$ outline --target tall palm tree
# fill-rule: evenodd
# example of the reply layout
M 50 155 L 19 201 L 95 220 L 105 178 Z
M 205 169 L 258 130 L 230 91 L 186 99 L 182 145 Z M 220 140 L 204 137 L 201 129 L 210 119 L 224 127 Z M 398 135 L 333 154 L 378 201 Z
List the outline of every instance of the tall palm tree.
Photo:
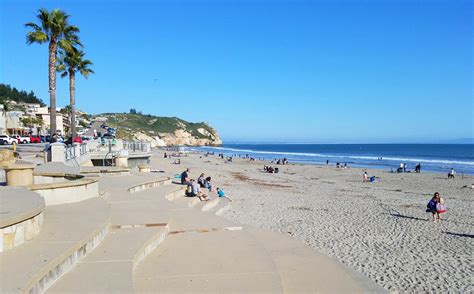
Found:
M 89 67 L 94 64 L 90 60 L 84 59 L 85 53 L 81 51 L 74 47 L 69 50 L 62 50 L 58 62 L 57 71 L 61 73 L 61 77 L 69 76 L 70 101 L 71 117 L 71 133 L 73 140 L 76 136 L 75 123 L 75 76 L 77 72 L 79 73 L 87 79 L 88 75 L 95 72 Z
M 65 50 L 69 50 L 74 46 L 82 46 L 78 38 L 79 28 L 78 28 L 69 24 L 69 16 L 65 12 L 58 9 L 54 9 L 50 12 L 46 9 L 43 8 L 38 10 L 37 18 L 39 21 L 39 25 L 32 22 L 26 23 L 25 26 L 32 29 L 31 31 L 27 33 L 27 44 L 38 43 L 49 43 L 49 82 L 50 104 L 50 131 L 52 136 L 57 130 L 56 122 L 56 59 L 58 46 Z

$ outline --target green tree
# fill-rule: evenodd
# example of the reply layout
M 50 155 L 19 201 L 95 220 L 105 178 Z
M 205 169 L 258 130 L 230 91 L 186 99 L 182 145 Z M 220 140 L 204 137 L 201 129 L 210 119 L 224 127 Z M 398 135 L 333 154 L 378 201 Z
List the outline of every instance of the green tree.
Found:
M 50 12 L 46 9 L 43 8 L 38 10 L 37 19 L 39 20 L 39 24 L 29 22 L 24 25 L 32 30 L 26 34 L 27 44 L 38 43 L 48 43 L 49 47 L 49 61 L 48 65 L 49 71 L 50 114 L 50 130 L 51 134 L 56 133 L 56 60 L 58 47 L 69 51 L 73 46 L 82 46 L 78 38 L 79 29 L 75 26 L 70 25 L 69 20 L 69 15 L 58 9 L 54 9 Z
M 91 61 L 84 58 L 85 54 L 81 51 L 74 47 L 70 49 L 61 51 L 60 57 L 58 60 L 58 64 L 57 68 L 58 72 L 61 72 L 61 77 L 69 76 L 70 103 L 71 115 L 71 134 L 74 139 L 76 135 L 76 130 L 75 123 L 76 119 L 75 102 L 75 76 L 77 72 L 79 73 L 87 79 L 88 75 L 95 72 L 89 67 L 93 64 Z

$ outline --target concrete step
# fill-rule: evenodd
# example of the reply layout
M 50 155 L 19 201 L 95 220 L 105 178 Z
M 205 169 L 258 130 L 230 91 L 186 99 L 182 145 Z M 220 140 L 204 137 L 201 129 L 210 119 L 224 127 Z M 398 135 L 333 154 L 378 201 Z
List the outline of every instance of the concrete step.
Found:
M 229 293 L 284 292 L 279 275 L 271 257 L 265 250 L 261 250 L 253 238 L 248 234 L 242 231 L 223 231 L 197 232 L 193 231 L 174 234 L 170 234 L 166 241 L 139 266 L 134 274 L 134 280 L 135 290 L 140 293 L 157 292 L 190 293 L 194 292 L 207 293 Z
M 285 235 L 248 226 L 244 226 L 243 230 L 254 238 L 257 245 L 265 250 L 272 257 L 273 262 L 279 273 L 284 290 L 288 293 L 387 293 L 387 291 L 362 274 L 353 270 L 306 245 Z
M 262 230 L 245 227 L 240 230 L 235 227 L 225 227 L 217 230 L 193 230 L 171 231 L 166 241 L 139 266 L 133 275 L 134 287 L 137 292 L 172 292 L 177 293 L 186 292 L 233 293 L 253 293 L 260 292 L 283 293 L 362 293 L 370 292 L 381 293 L 387 292 L 365 277 L 347 268 L 343 265 L 286 236 Z
M 183 195 L 182 197 L 179 197 L 173 200 L 173 202 L 180 206 L 187 207 L 192 207 L 196 205 L 201 202 L 198 197 L 187 197 Z
M 222 215 L 222 214 L 230 208 L 232 204 L 232 202 L 230 202 L 228 198 L 222 197 L 223 198 L 219 198 L 219 204 L 217 205 L 209 211 L 209 212 L 213 213 L 218 216 Z
M 206 212 L 211 210 L 217 206 L 221 200 L 217 197 L 214 198 L 209 200 L 202 204 L 201 211 Z
M 0 254 L 0 292 L 4 293 L 21 292 L 42 292 L 54 283 L 59 277 L 73 268 L 82 258 L 93 250 L 103 239 L 109 228 L 109 206 L 102 198 L 93 198 L 77 203 L 51 206 L 44 209 L 43 227 L 38 235 L 32 240 L 25 243 L 21 246 Z
M 163 182 L 166 184 L 170 184 L 171 180 L 167 177 L 162 174 L 158 175 L 154 173 L 138 173 L 140 174 L 135 174 L 116 176 L 105 176 L 98 178 L 99 182 L 99 187 L 100 191 L 107 191 L 111 193 L 128 191 L 130 189 L 137 187 L 140 189 L 147 189 L 146 184 L 153 184 L 154 182 L 159 183 Z M 139 187 L 140 185 L 144 185 L 144 187 Z
M 68 293 L 72 292 L 89 293 L 130 293 L 134 291 L 133 284 L 133 273 L 136 266 L 165 239 L 169 226 L 165 225 L 166 226 L 123 228 L 112 229 L 101 244 L 90 254 L 85 258 L 70 272 L 64 276 L 53 286 L 46 292 L 50 293 Z

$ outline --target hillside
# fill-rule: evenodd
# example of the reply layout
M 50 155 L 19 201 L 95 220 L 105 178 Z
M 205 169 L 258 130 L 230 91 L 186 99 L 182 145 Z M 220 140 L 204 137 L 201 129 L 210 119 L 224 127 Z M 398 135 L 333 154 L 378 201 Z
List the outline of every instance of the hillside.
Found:
M 193 146 L 216 145 L 221 145 L 222 143 L 215 129 L 203 122 L 197 123 L 193 123 L 174 117 L 161 117 L 150 115 L 123 113 L 105 113 L 100 115 L 108 119 L 109 125 L 118 126 L 118 137 L 120 138 L 144 140 L 152 142 L 156 146 L 165 146 L 186 145 Z
M 9 100 L 14 101 L 18 103 L 22 102 L 25 103 L 37 103 L 42 105 L 40 106 L 45 106 L 44 102 L 39 98 L 35 95 L 33 91 L 27 92 L 23 90 L 18 90 L 14 87 L 12 87 L 9 85 L 0 83 L 0 104 L 5 104 L 6 102 L 4 101 Z

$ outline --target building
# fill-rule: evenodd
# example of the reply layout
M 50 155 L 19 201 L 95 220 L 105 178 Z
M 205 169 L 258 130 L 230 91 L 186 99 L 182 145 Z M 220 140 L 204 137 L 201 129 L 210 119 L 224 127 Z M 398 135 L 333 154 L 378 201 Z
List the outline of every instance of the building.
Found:
M 12 135 L 25 135 L 29 134 L 31 130 L 28 128 L 24 127 L 24 126 L 21 120 L 23 116 L 23 112 L 21 111 L 7 111 L 6 114 L 6 124 L 7 134 Z
M 3 135 L 7 134 L 6 121 L 6 112 L 4 106 L 5 105 L 0 104 L 0 135 Z
M 42 133 L 44 134 L 49 133 L 46 131 L 49 131 L 50 127 L 50 114 L 48 113 L 46 114 L 41 114 L 37 115 L 39 118 L 40 116 L 43 121 L 43 128 Z M 60 113 L 56 113 L 56 125 L 57 133 L 60 134 L 64 134 L 63 115 Z
M 46 108 L 47 110 L 47 107 L 41 107 L 41 105 L 36 103 L 22 103 L 20 104 L 25 110 L 25 116 L 35 117 L 41 108 Z

